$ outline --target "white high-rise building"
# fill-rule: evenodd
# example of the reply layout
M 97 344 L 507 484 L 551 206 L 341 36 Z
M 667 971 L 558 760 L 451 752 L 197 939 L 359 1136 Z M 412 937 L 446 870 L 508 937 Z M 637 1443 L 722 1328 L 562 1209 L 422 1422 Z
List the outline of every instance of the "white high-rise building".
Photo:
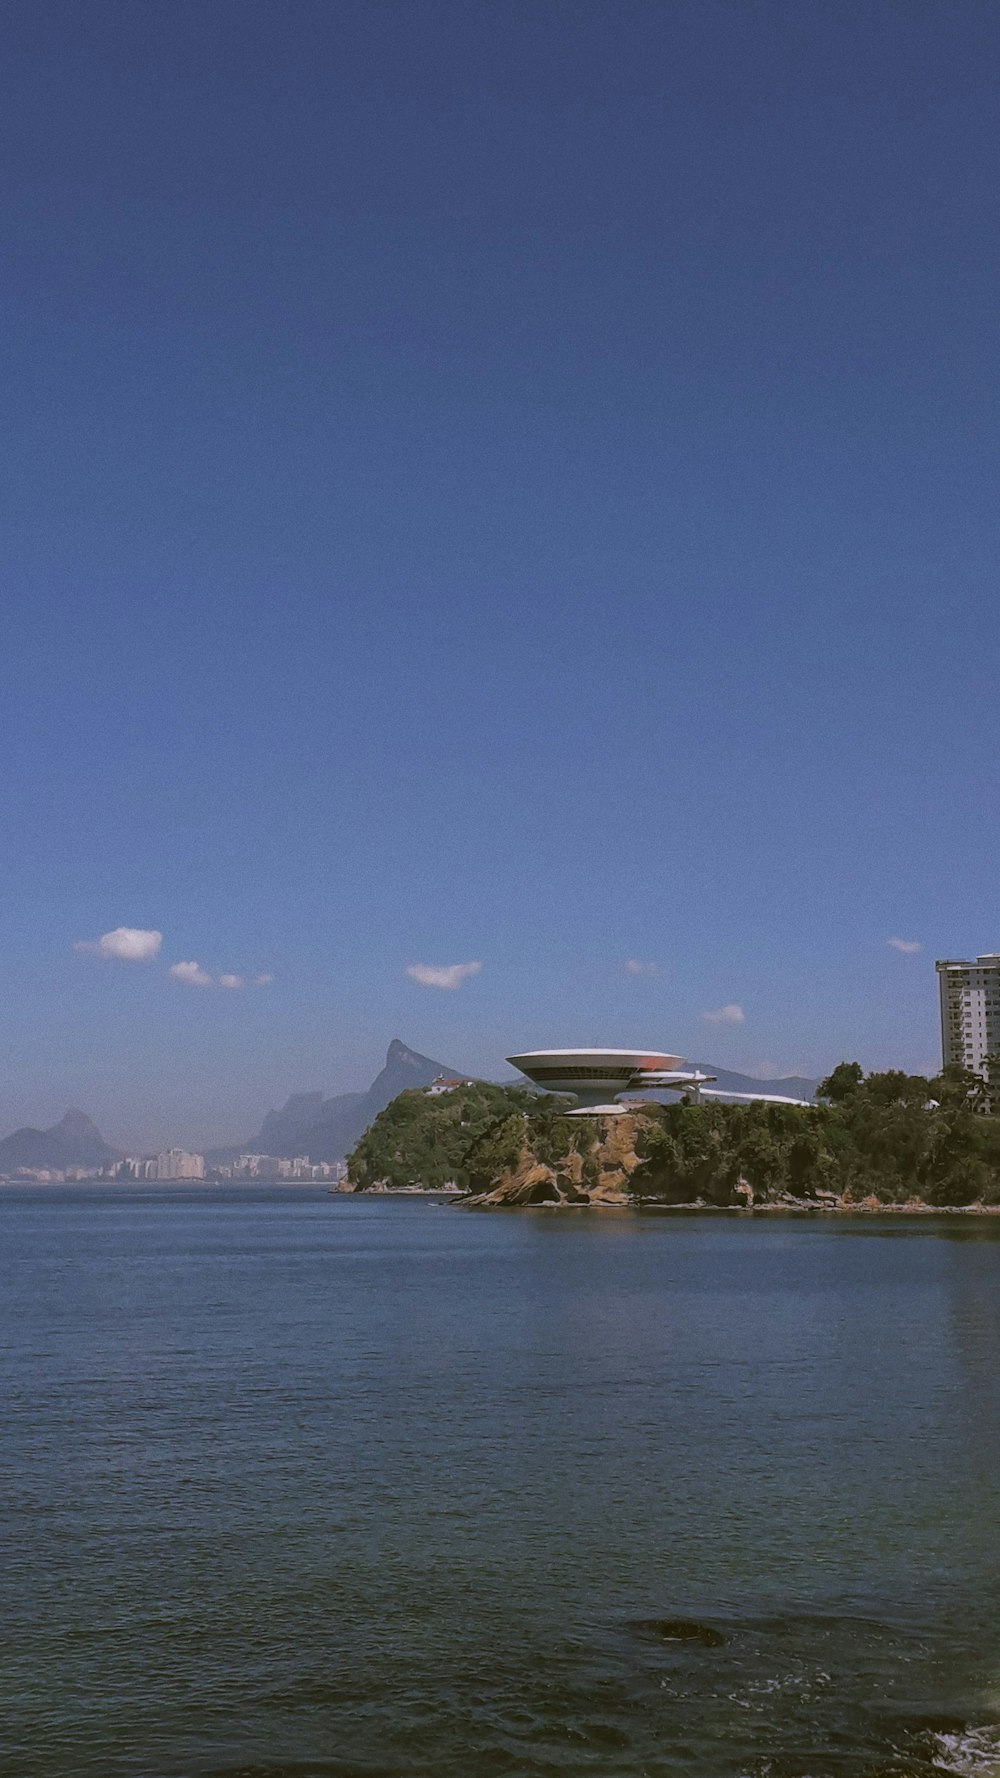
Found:
M 981 1075 L 986 1056 L 1000 1053 L 1000 952 L 981 955 L 974 960 L 938 960 L 935 965 L 939 981 L 943 1063 L 963 1066 Z
M 195 1179 L 203 1178 L 205 1170 L 203 1156 L 174 1148 L 157 1154 L 154 1158 L 153 1165 L 156 1170 L 146 1176 L 162 1180 Z

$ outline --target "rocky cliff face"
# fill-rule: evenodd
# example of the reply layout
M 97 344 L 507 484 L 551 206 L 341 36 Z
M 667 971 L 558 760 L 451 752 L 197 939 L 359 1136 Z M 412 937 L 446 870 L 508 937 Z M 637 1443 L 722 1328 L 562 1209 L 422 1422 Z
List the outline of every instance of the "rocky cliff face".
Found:
M 495 1206 L 617 1204 L 628 1203 L 628 1180 L 640 1162 L 634 1145 L 644 1120 L 635 1114 L 570 1121 L 574 1140 L 586 1135 L 592 1139 L 583 1142 L 582 1149 L 569 1148 L 553 1159 L 547 1146 L 543 1160 L 531 1140 L 531 1120 L 524 1120 L 524 1137 L 515 1160 L 503 1169 L 489 1189 L 478 1191 L 465 1200 L 468 1204 L 486 1207 Z
M 472 1192 L 463 1202 L 474 1207 L 652 1204 L 658 1206 L 726 1209 L 764 1207 L 833 1208 L 839 1197 L 819 1163 L 795 1173 L 775 1146 L 745 1144 L 742 1154 L 726 1139 L 724 1118 L 713 1107 L 705 1119 L 700 1110 L 692 1117 L 679 1106 L 669 1110 L 653 1105 L 618 1115 L 551 1119 L 543 1126 L 539 1117 L 520 1118 L 520 1135 L 488 1181 L 473 1163 Z

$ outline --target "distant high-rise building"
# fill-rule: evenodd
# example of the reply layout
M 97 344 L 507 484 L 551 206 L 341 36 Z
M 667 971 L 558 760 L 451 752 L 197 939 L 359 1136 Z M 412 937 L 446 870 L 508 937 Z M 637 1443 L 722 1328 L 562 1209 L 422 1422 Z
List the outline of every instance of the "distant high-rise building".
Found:
M 943 1063 L 963 1066 L 981 1075 L 986 1056 L 1000 1053 L 1000 953 L 988 953 L 971 960 L 938 960 L 935 965 L 939 981 Z
M 191 1154 L 176 1148 L 159 1153 L 154 1159 L 155 1171 L 146 1175 L 160 1180 L 195 1179 L 203 1178 L 205 1169 L 203 1156 L 199 1154 Z

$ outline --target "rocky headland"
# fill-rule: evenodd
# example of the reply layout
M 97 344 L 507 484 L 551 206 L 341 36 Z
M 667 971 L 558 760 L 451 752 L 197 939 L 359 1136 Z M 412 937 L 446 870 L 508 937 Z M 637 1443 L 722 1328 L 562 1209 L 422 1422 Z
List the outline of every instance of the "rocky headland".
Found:
M 696 1179 L 650 1160 L 647 1143 L 657 1130 L 658 1118 L 638 1111 L 616 1116 L 587 1120 L 594 1128 L 589 1153 L 571 1147 L 559 1158 L 543 1160 L 534 1148 L 528 1132 L 516 1158 L 485 1188 L 464 1193 L 456 1201 L 469 1209 L 626 1207 L 657 1211 L 733 1211 L 796 1214 L 848 1212 L 854 1214 L 879 1213 L 940 1214 L 942 1206 L 913 1195 L 903 1201 L 886 1199 L 872 1192 L 838 1191 L 801 1183 L 795 1191 L 774 1177 L 753 1183 L 742 1171 L 718 1173 L 709 1167 Z M 999 1214 L 1000 1205 L 978 1203 L 946 1206 L 952 1213 Z
M 419 1091 L 404 1092 L 376 1119 L 349 1158 L 348 1184 L 356 1192 L 456 1188 L 457 1202 L 468 1208 L 545 1207 L 812 1213 L 884 1211 L 927 1213 L 948 1209 L 980 1214 L 1000 1210 L 1000 1120 L 974 1081 L 949 1073 L 933 1079 L 892 1073 L 864 1077 L 855 1064 L 844 1064 L 829 1077 L 821 1102 L 803 1107 L 758 1101 L 743 1103 L 632 1102 L 619 1115 L 569 1115 L 569 1102 L 517 1089 L 468 1082 L 436 1098 Z

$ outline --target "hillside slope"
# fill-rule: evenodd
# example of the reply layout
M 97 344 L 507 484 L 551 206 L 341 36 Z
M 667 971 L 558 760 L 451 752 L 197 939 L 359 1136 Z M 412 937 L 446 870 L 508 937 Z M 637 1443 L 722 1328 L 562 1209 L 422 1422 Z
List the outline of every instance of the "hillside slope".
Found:
M 474 1082 L 433 1098 L 418 1090 L 408 1090 L 396 1096 L 379 1114 L 357 1144 L 348 1160 L 348 1179 L 357 1190 L 426 1188 L 435 1189 L 454 1184 L 470 1184 L 463 1162 L 470 1147 L 510 1116 L 520 1119 L 537 1102 L 529 1089 Z
M 439 1075 L 460 1076 L 461 1071 L 416 1052 L 396 1037 L 388 1046 L 385 1064 L 367 1091 L 324 1097 L 320 1091 L 292 1094 L 281 1109 L 268 1111 L 257 1134 L 242 1143 L 214 1150 L 206 1158 L 211 1162 L 227 1161 L 242 1152 L 269 1154 L 283 1159 L 306 1155 L 314 1162 L 343 1160 L 379 1113 L 399 1094 L 408 1089 L 430 1085 Z

